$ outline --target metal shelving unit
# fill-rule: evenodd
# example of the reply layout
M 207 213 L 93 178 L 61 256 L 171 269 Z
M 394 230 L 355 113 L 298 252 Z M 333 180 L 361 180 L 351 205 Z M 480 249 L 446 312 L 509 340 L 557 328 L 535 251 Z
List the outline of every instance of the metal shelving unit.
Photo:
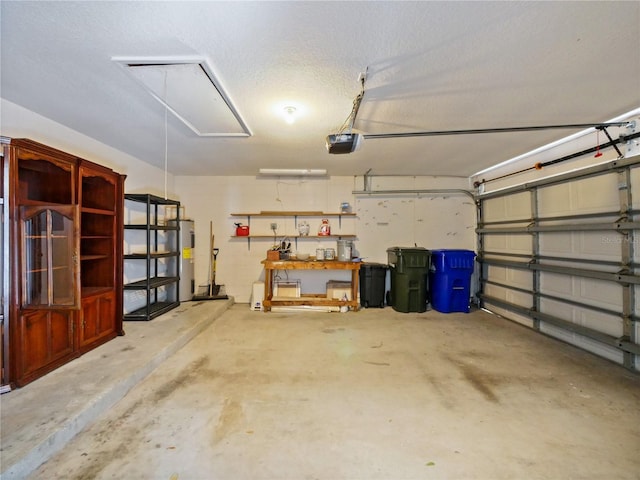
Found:
M 145 297 L 143 305 L 124 314 L 124 320 L 139 320 L 148 321 L 180 305 L 179 298 L 179 258 L 180 254 L 178 249 L 180 202 L 163 198 L 149 194 L 125 194 L 125 201 L 138 203 L 146 216 L 146 221 L 142 223 L 130 223 L 124 225 L 126 242 L 127 232 L 141 232 L 145 234 L 144 251 L 124 253 L 125 274 L 129 267 L 133 270 L 144 274 L 144 278 L 123 284 L 125 294 L 135 295 L 142 293 Z M 167 219 L 161 217 L 169 206 L 175 212 L 176 218 Z M 125 298 L 125 309 L 127 303 Z

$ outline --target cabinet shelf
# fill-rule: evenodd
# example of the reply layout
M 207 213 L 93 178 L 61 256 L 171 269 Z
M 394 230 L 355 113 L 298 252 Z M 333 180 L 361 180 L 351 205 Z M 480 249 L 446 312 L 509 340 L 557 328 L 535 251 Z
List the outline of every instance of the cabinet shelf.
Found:
M 104 259 L 111 258 L 111 255 L 105 254 L 94 254 L 92 255 L 81 255 L 80 260 L 83 261 L 88 261 Z
M 86 207 L 82 207 L 81 209 L 81 213 L 85 213 L 92 214 L 101 215 L 114 216 L 115 214 L 116 213 L 112 210 L 108 210 L 95 208 Z

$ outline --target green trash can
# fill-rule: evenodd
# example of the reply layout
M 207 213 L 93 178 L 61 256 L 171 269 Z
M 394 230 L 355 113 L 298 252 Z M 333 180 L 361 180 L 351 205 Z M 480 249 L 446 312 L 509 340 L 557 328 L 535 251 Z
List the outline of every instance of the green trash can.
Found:
M 396 311 L 405 313 L 412 312 L 423 312 L 427 311 L 428 295 L 428 276 L 430 268 L 430 251 L 422 247 L 391 247 L 387 249 L 391 283 L 387 301 Z

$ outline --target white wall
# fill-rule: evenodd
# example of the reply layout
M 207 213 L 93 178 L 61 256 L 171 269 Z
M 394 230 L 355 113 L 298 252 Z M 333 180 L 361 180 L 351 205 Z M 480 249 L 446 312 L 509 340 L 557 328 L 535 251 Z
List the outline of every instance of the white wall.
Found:
M 357 218 L 343 217 L 340 226 L 337 218 L 331 218 L 332 233 L 356 233 L 356 250 L 366 261 L 387 263 L 386 249 L 393 246 L 421 246 L 429 248 L 475 248 L 475 208 L 470 198 L 460 194 L 354 196 L 351 191 L 363 189 L 363 177 L 336 177 L 317 179 L 288 179 L 245 177 L 194 177 L 168 175 L 168 197 L 181 201 L 187 218 L 195 220 L 196 234 L 195 272 L 197 285 L 206 284 L 209 270 L 209 223 L 213 222 L 215 245 L 219 249 L 216 283 L 225 285 L 227 292 L 239 302 L 249 302 L 252 282 L 265 278 L 261 263 L 273 239 L 252 239 L 250 249 L 246 239 L 233 238 L 235 222 L 248 223 L 246 218 L 230 217 L 231 213 L 292 210 L 338 212 L 342 202 L 350 202 Z M 17 138 L 29 138 L 106 166 L 126 175 L 125 189 L 126 193 L 150 193 L 163 196 L 165 178 L 162 170 L 6 100 L 2 99 L 0 117 L 2 135 Z M 434 177 L 372 177 L 371 189 L 377 190 L 469 188 L 468 180 L 464 178 Z M 295 234 L 297 229 L 292 220 L 283 218 L 251 218 L 252 233 L 271 233 L 269 225 L 273 220 L 279 224 L 278 236 Z M 349 275 L 335 270 L 323 277 L 295 274 L 303 280 L 303 291 L 323 291 L 327 279 L 346 279 Z M 313 253 L 317 246 L 336 247 L 335 240 L 320 242 L 311 239 L 298 241 L 298 250 Z M 309 218 L 312 231 L 318 228 L 320 218 Z
M 125 183 L 125 193 L 151 193 L 163 196 L 165 179 L 163 170 L 151 165 L 58 123 L 4 99 L 0 99 L 0 117 L 1 135 L 14 138 L 27 138 L 108 167 L 119 173 L 127 175 Z M 169 197 L 176 198 L 173 189 L 173 175 L 169 174 L 167 180 Z
M 352 195 L 353 190 L 362 190 L 362 178 L 346 177 L 315 178 L 198 177 L 178 176 L 175 180 L 175 186 L 186 209 L 186 217 L 194 219 L 196 227 L 196 242 L 195 265 L 196 285 L 207 284 L 209 245 L 209 224 L 213 222 L 214 244 L 220 250 L 217 263 L 216 283 L 225 285 L 226 291 L 239 302 L 249 302 L 253 281 L 264 280 L 264 272 L 260 262 L 265 258 L 267 249 L 273 245 L 273 238 L 248 240 L 234 237 L 236 222 L 248 223 L 247 217 L 231 217 L 230 213 L 255 213 L 263 211 L 321 211 L 331 213 L 339 212 L 341 202 L 349 202 L 356 214 L 356 218 L 342 217 L 341 226 L 337 218 L 330 218 L 333 233 L 356 233 L 355 247 L 359 255 L 367 261 L 387 263 L 386 249 L 393 246 L 420 246 L 430 248 L 475 248 L 475 205 L 468 196 L 457 194 L 437 194 L 433 195 L 391 194 L 382 196 Z M 467 179 L 437 177 L 374 177 L 372 189 L 469 188 Z M 323 293 L 326 281 L 332 279 L 348 279 L 348 273 L 334 271 L 330 272 L 295 272 L 289 277 L 301 280 L 303 293 Z M 256 218 L 249 219 L 251 234 L 271 234 L 269 223 L 278 222 L 278 240 L 284 235 L 293 235 L 298 232 L 293 220 L 280 217 Z M 337 248 L 335 240 L 320 241 L 309 239 L 298 241 L 297 250 L 313 254 L 318 246 Z M 308 218 L 312 232 L 317 231 L 321 218 Z

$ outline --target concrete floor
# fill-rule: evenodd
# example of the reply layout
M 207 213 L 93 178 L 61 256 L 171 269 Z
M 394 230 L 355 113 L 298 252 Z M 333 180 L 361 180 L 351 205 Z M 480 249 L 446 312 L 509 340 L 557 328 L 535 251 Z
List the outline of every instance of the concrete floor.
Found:
M 102 479 L 459 479 L 640 479 L 640 377 L 602 359 L 483 312 L 444 315 L 436 312 L 401 314 L 390 309 L 366 309 L 356 313 L 251 313 L 246 305 L 234 305 L 205 327 L 199 335 L 162 363 L 122 399 L 66 445 L 63 450 L 37 469 L 29 478 Z

